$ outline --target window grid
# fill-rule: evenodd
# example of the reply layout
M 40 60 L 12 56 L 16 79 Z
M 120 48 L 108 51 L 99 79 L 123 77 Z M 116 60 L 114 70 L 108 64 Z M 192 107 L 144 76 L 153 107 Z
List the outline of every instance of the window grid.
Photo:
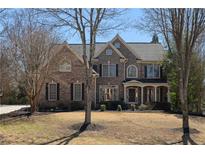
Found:
M 138 70 L 136 66 L 132 65 L 130 65 L 129 67 L 128 65 L 127 72 L 127 77 L 130 78 L 134 78 L 138 77 Z
M 74 93 L 74 98 L 73 96 L 75 102 L 76 101 L 82 101 L 82 85 L 78 83 L 76 83 L 75 82 L 74 87 L 73 91 L 74 89 L 73 95 Z
M 160 78 L 160 66 L 157 64 L 148 64 L 147 67 L 147 78 L 153 78 L 151 79 Z
M 112 56 L 112 49 L 106 49 L 106 55 L 110 56 L 111 54 Z
M 49 91 L 49 101 L 56 101 L 57 99 L 57 84 L 56 83 L 53 83 L 49 84 L 49 89 L 48 87 Z
M 102 77 L 116 77 L 116 64 L 103 64 L 102 67 Z

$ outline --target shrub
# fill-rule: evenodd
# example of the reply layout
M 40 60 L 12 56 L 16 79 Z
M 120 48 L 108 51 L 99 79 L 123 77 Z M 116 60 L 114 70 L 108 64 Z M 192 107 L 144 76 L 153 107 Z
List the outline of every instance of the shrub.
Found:
M 135 104 L 131 104 L 131 111 L 135 111 Z
M 117 107 L 117 111 L 122 111 L 122 109 L 121 105 L 118 105 Z
M 121 106 L 123 110 L 127 109 L 127 105 L 122 101 L 107 101 L 105 102 L 100 102 L 101 105 L 106 105 L 106 109 L 109 110 L 116 110 L 118 106 L 118 105 L 122 105 Z
M 147 110 L 148 108 L 148 106 L 144 104 L 142 104 L 138 107 L 140 111 L 141 110 Z
M 100 111 L 102 111 L 102 112 L 106 110 L 106 105 L 100 105 Z
M 70 107 L 71 111 L 82 110 L 84 109 L 84 106 L 82 102 L 73 102 L 75 101 L 71 102 Z

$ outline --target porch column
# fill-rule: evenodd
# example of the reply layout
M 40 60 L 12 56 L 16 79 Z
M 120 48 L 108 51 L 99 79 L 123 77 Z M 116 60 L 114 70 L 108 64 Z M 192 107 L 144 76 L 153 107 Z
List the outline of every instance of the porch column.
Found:
M 127 103 L 126 94 L 127 96 L 126 91 L 126 86 L 124 84 L 124 102 Z
M 154 86 L 154 101 L 157 102 L 157 86 Z
M 170 89 L 171 88 L 167 87 L 167 101 L 170 102 Z
M 144 95 L 143 92 L 144 90 L 143 89 L 145 88 L 141 87 L 141 103 L 142 105 L 144 100 L 143 99 Z

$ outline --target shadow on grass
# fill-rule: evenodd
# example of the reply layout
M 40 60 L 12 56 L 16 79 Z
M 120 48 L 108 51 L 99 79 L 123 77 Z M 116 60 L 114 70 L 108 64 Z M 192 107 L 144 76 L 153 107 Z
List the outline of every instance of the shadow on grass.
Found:
M 45 143 L 39 144 L 41 145 L 45 145 L 57 142 L 56 145 L 65 145 L 69 144 L 69 142 L 75 138 L 77 138 L 81 133 L 85 131 L 89 124 L 83 124 L 78 131 L 70 135 L 59 138 Z
M 183 144 L 183 140 L 178 141 L 169 143 L 166 143 L 166 145 L 170 145 Z M 188 140 L 188 141 L 190 145 L 198 145 L 190 136 Z

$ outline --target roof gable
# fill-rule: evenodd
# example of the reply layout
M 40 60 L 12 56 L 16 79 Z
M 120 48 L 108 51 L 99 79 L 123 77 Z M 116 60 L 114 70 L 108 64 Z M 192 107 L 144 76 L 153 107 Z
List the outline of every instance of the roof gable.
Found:
M 114 41 L 119 40 L 121 44 L 122 43 L 135 57 L 136 55 L 136 58 L 141 59 L 139 55 L 135 53 L 134 53 L 133 49 L 129 47 L 125 41 L 121 38 L 119 34 L 117 34 L 111 41 L 112 45 Z
M 100 56 L 100 54 L 104 51 L 105 51 L 106 48 L 109 47 L 113 49 L 120 57 L 121 58 L 125 58 L 122 54 L 113 44 L 109 42 L 109 43 L 100 50 L 100 52 L 99 52 L 93 57 L 96 58 L 99 56 Z
M 161 61 L 163 60 L 165 55 L 166 55 L 166 52 L 163 47 L 160 43 L 141 42 L 126 42 L 117 34 L 112 40 L 111 42 L 105 43 L 107 42 L 100 42 L 96 43 L 95 52 L 94 58 L 95 57 L 97 57 L 108 44 L 111 43 L 113 47 L 114 48 L 116 49 L 122 54 L 112 43 L 113 40 L 114 41 L 117 39 L 119 39 L 121 43 L 125 44 L 126 46 L 132 53 L 136 58 L 138 58 L 143 61 Z M 80 44 L 69 44 L 70 47 L 81 57 L 82 57 L 83 53 L 82 45 Z M 89 57 L 89 44 L 86 45 L 87 56 Z

